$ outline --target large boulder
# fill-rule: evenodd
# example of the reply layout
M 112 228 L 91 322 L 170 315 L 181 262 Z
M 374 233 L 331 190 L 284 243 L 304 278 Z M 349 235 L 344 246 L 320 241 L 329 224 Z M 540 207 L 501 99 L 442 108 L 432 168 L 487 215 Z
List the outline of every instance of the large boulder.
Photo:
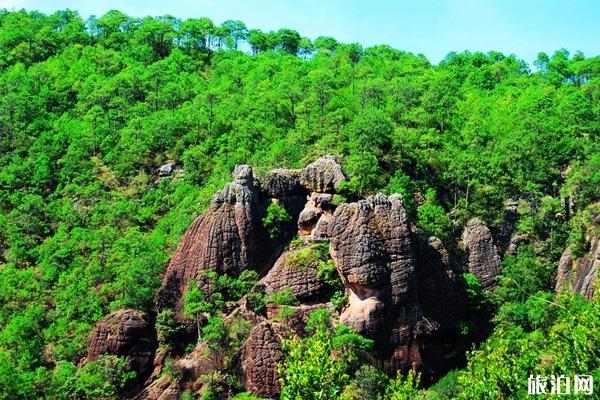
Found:
M 282 291 L 289 288 L 300 302 L 305 303 L 313 303 L 327 300 L 327 296 L 331 291 L 329 287 L 317 277 L 317 269 L 324 256 L 328 258 L 327 250 L 322 248 L 323 246 L 319 244 L 314 244 L 302 243 L 291 248 L 283 253 L 269 272 L 260 282 L 265 285 L 266 293 L 269 294 Z
M 408 217 L 402 205 L 400 195 L 387 196 L 379 194 L 354 203 L 342 204 L 336 209 L 329 233 L 331 241 L 331 255 L 341 276 L 349 298 L 349 303 L 341 315 L 340 322 L 350 326 L 359 333 L 375 340 L 375 358 L 379 365 L 391 370 L 421 369 L 422 361 L 420 350 L 421 336 L 428 330 L 417 300 L 417 286 Z
M 332 202 L 333 198 L 333 194 L 319 193 L 312 192 L 308 197 L 304 209 L 300 212 L 298 220 L 298 232 L 303 238 L 323 239 L 327 239 L 329 229 L 333 216 L 333 212 L 335 208 Z
M 269 398 L 273 398 L 278 397 L 280 390 L 278 367 L 284 360 L 284 356 L 282 350 L 282 344 L 281 333 L 277 331 L 277 326 L 267 321 L 265 321 L 255 326 L 251 331 L 250 335 L 242 350 L 241 356 L 242 380 L 246 389 L 257 396 Z
M 465 229 L 463 233 L 462 240 L 466 256 L 468 271 L 477 277 L 483 288 L 488 289 L 492 289 L 496 287 L 497 283 L 497 279 L 500 272 L 500 256 L 489 229 L 479 218 L 473 218 L 467 222 Z
M 106 354 L 126 357 L 126 370 L 135 371 L 138 379 L 147 376 L 152 369 L 155 350 L 157 346 L 156 335 L 152 322 L 146 314 L 132 309 L 122 309 L 111 313 L 96 323 L 88 347 L 86 361 L 97 360 L 101 355 Z
M 327 155 L 318 159 L 304 168 L 300 174 L 300 183 L 308 192 L 329 193 L 334 193 L 338 188 L 340 183 L 345 180 L 345 177 L 340 166 L 337 162 L 337 156 Z
M 233 172 L 234 180 L 214 195 L 209 209 L 192 223 L 170 261 L 165 273 L 162 284 L 158 292 L 156 301 L 158 309 L 172 308 L 179 314 L 183 305 L 183 296 L 191 279 L 199 279 L 201 270 L 211 270 L 221 274 L 236 276 L 242 271 L 249 268 L 260 269 L 266 265 L 270 256 L 269 240 L 261 223 L 263 209 L 259 201 L 258 192 L 254 185 L 252 169 L 249 165 L 238 165 Z

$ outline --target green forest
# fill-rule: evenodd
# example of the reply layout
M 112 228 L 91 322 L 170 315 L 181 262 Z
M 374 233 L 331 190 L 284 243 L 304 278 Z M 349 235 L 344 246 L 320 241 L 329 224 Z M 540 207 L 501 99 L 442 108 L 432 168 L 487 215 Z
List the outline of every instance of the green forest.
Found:
M 520 216 L 517 231 L 531 239 L 517 255 L 504 257 L 498 290 L 484 293 L 467 275 L 464 280 L 474 312 L 489 311 L 492 334 L 481 343 L 473 344 L 464 367 L 451 372 L 432 386 L 419 385 L 419 376 L 387 376 L 364 361 L 370 342 L 342 327 L 330 327 L 320 313 L 312 315 L 310 337 L 289 341 L 282 373 L 282 399 L 524 399 L 529 374 L 557 375 L 590 374 L 600 383 L 600 295 L 589 301 L 573 293 L 554 293 L 556 266 L 567 245 L 580 255 L 586 253 L 586 236 L 600 227 L 600 58 L 560 49 L 550 55 L 541 52 L 533 65 L 501 52 L 451 52 L 436 66 L 424 57 L 383 45 L 366 48 L 330 37 L 306 38 L 292 29 L 263 32 L 231 19 L 219 25 L 206 18 L 179 19 L 171 16 L 136 18 L 114 11 L 85 20 L 75 11 L 66 10 L 47 15 L 37 11 L 0 11 L 0 399 L 117 399 L 131 377 L 117 360 L 105 359 L 81 365 L 94 324 L 112 311 L 127 307 L 151 313 L 164 269 L 189 224 L 208 207 L 213 194 L 227 183 L 236 164 L 251 164 L 257 174 L 276 168 L 301 168 L 324 154 L 340 154 L 346 180 L 342 193 L 347 199 L 377 193 L 399 193 L 416 228 L 441 239 L 454 250 L 467 219 L 478 217 L 493 229 L 501 223 L 506 199 L 518 199 Z M 158 168 L 171 161 L 179 167 L 172 179 L 158 179 Z M 222 337 L 222 325 L 208 325 L 209 337 Z M 249 393 L 239 393 L 237 399 L 254 399 Z

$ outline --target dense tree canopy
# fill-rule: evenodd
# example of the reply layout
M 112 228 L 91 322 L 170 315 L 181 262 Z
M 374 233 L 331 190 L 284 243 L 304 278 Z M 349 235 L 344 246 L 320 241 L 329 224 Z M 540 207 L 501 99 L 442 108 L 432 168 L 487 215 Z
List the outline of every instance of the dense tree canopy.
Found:
M 560 50 L 551 55 L 540 53 L 533 70 L 515 56 L 498 53 L 451 53 L 436 66 L 423 57 L 382 45 L 368 48 L 322 36 L 311 41 L 290 28 L 266 33 L 230 19 L 217 26 L 207 18 L 178 19 L 171 16 L 133 18 L 115 10 L 86 20 L 70 9 L 47 15 L 37 12 L 0 10 L 0 399 L 113 397 L 124 379 L 118 367 L 109 375 L 102 360 L 77 370 L 93 323 L 114 309 L 124 307 L 149 310 L 167 260 L 190 222 L 206 208 L 213 192 L 224 184 L 235 164 L 250 163 L 260 172 L 276 167 L 300 167 L 322 154 L 343 154 L 343 167 L 350 178 L 342 190 L 349 197 L 382 191 L 400 193 L 418 228 L 447 240 L 455 239 L 467 219 L 477 215 L 493 226 L 499 222 L 506 198 L 520 198 L 530 208 L 521 229 L 527 229 L 546 247 L 505 265 L 510 272 L 525 268 L 536 283 L 524 282 L 531 294 L 550 291 L 550 269 L 568 241 L 578 240 L 577 217 L 556 227 L 549 222 L 561 209 L 561 195 L 576 214 L 600 199 L 600 58 Z M 565 312 L 524 315 L 528 299 L 515 296 L 508 282 L 497 304 L 514 303 L 514 308 L 499 306 L 500 314 L 514 319 L 517 333 L 500 327 L 484 348 L 475 352 L 462 381 L 466 398 L 481 398 L 483 381 L 495 388 L 493 399 L 510 394 L 481 368 L 487 356 L 497 360 L 501 374 L 516 357 L 502 348 L 515 345 L 530 346 L 541 337 L 557 341 L 548 351 L 562 358 L 571 344 L 559 327 L 567 325 L 579 330 L 579 341 L 597 340 L 597 307 L 581 306 L 577 326 Z M 158 179 L 157 168 L 171 159 L 184 171 L 172 179 Z M 591 365 L 598 360 L 567 360 L 558 370 Z M 575 308 L 576 300 L 564 300 L 559 310 Z M 595 338 L 584 332 L 595 320 Z M 518 368 L 534 368 L 524 361 Z

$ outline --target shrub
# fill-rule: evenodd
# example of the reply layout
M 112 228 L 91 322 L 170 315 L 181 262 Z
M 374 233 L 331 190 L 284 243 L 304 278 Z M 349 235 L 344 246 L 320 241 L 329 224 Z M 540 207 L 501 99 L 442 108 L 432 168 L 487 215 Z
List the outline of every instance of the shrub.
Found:
M 282 225 L 292 220 L 292 216 L 288 213 L 284 207 L 274 202 L 273 202 L 268 206 L 266 216 L 262 220 L 263 225 L 267 231 L 271 239 L 275 239 L 279 237 L 282 232 Z

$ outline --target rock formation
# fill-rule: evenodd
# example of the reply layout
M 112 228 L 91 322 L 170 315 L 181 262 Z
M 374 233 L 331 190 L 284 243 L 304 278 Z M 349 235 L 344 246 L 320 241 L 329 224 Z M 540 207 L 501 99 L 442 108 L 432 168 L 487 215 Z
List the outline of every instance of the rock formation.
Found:
M 125 309 L 115 311 L 96 323 L 91 339 L 88 346 L 87 361 L 97 360 L 100 355 L 107 354 L 125 357 L 127 370 L 136 371 L 138 378 L 144 378 L 152 369 L 156 345 L 156 336 L 153 325 L 146 314 L 135 310 Z
M 569 247 L 564 251 L 558 265 L 556 281 L 556 291 L 571 290 L 571 291 L 581 293 L 585 298 L 589 299 L 593 298 L 597 280 L 600 263 L 600 242 L 598 234 L 592 234 L 588 240 L 589 251 L 581 257 L 577 258 L 573 257 L 571 248 Z
M 408 217 L 402 205 L 400 195 L 387 196 L 380 194 L 354 203 L 340 205 L 335 211 L 329 234 L 331 241 L 331 255 L 342 278 L 349 298 L 349 304 L 340 317 L 340 322 L 350 326 L 359 333 L 375 341 L 375 362 L 389 370 L 421 370 L 423 366 L 421 351 L 424 336 L 438 329 L 439 324 L 424 317 L 418 298 L 417 268 L 412 245 Z
M 245 388 L 257 396 L 271 398 L 278 396 L 280 391 L 279 382 L 278 365 L 285 359 L 281 348 L 282 341 L 275 328 L 272 323 L 265 321 L 254 327 L 250 333 L 250 336 L 243 348 L 241 357 L 242 361 L 243 381 Z
M 237 276 L 244 269 L 253 268 L 259 270 L 264 267 L 269 258 L 271 251 L 266 233 L 261 224 L 261 220 L 263 211 L 259 202 L 259 195 L 254 183 L 252 168 L 247 165 L 241 165 L 236 167 L 233 173 L 234 181 L 214 195 L 209 209 L 192 223 L 170 261 L 165 273 L 161 287 L 158 292 L 156 301 L 159 309 L 170 308 L 180 312 L 183 305 L 183 296 L 191 279 L 198 279 L 201 271 L 206 269 L 233 276 Z
M 318 266 L 321 261 L 320 257 L 315 253 L 324 251 L 316 248 L 319 245 L 302 244 L 283 253 L 269 272 L 261 281 L 265 286 L 267 294 L 282 291 L 289 287 L 298 300 L 303 303 L 308 304 L 319 302 L 326 302 L 331 291 L 329 287 L 317 278 L 317 270 Z
M 473 218 L 467 222 L 462 238 L 467 260 L 467 267 L 469 272 L 475 275 L 485 289 L 491 289 L 495 288 L 500 270 L 500 258 L 498 250 L 494 242 L 490 231 L 486 225 L 478 218 Z
M 198 376 L 220 372 L 235 375 L 249 392 L 261 397 L 277 398 L 279 394 L 278 364 L 283 361 L 282 342 L 289 335 L 306 335 L 304 327 L 310 313 L 323 307 L 337 314 L 329 300 L 335 290 L 319 279 L 317 271 L 321 262 L 333 260 L 349 301 L 335 319 L 374 341 L 372 363 L 393 373 L 397 370 L 422 372 L 425 378 L 441 374 L 453 366 L 457 351 L 457 324 L 466 318 L 465 299 L 449 253 L 440 240 L 414 234 L 400 196 L 379 194 L 351 203 L 335 205 L 334 195 L 345 178 L 335 156 L 324 156 L 302 169 L 277 169 L 255 178 L 251 166 L 237 166 L 233 173 L 234 180 L 214 195 L 209 209 L 192 223 L 169 263 L 156 298 L 157 311 L 167 308 L 174 310 L 179 320 L 185 322 L 181 312 L 185 292 L 191 279 L 199 280 L 204 269 L 235 277 L 249 267 L 259 272 L 262 280 L 253 290 L 268 295 L 289 288 L 301 304 L 296 306 L 269 304 L 261 311 L 254 311 L 249 295 L 229 306 L 225 320 L 230 322 L 244 320 L 251 328 L 248 338 L 226 365 L 219 352 L 204 348 L 202 342 L 192 353 L 179 355 L 176 364 L 181 376 L 171 381 L 160 375 L 160 366 L 167 355 L 160 351 L 151 380 L 140 395 L 154 399 L 176 399 L 185 390 L 197 393 L 203 389 Z M 471 270 L 488 287 L 492 287 L 498 272 L 499 257 L 489 230 L 479 220 L 471 220 L 463 236 Z M 270 202 L 281 204 L 295 220 L 284 227 L 281 237 L 270 240 L 262 224 L 262 219 Z M 297 232 L 301 238 L 289 242 Z M 194 336 L 186 331 L 180 335 Z

